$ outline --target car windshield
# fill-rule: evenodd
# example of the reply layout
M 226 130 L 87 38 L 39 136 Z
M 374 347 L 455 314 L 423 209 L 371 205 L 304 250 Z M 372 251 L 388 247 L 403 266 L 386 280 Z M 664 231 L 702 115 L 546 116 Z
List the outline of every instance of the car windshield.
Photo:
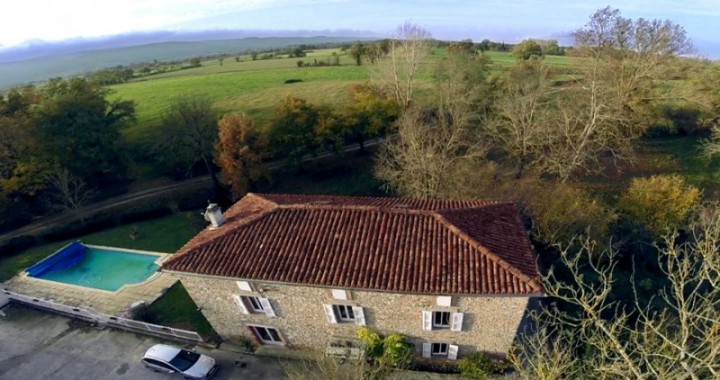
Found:
M 199 354 L 189 351 L 185 350 L 181 350 L 170 362 L 171 365 L 179 370 L 184 372 L 191 367 L 199 360 L 200 356 Z

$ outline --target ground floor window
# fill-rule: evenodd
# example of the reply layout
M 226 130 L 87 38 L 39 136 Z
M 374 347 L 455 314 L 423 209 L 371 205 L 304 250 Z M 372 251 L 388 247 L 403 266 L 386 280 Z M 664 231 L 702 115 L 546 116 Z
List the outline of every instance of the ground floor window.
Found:
M 428 342 L 422 344 L 422 355 L 424 358 L 447 359 L 452 360 L 456 360 L 458 356 L 459 346 L 457 345 L 446 343 L 432 343 Z
M 271 327 L 259 326 L 248 326 L 253 331 L 255 335 L 262 343 L 267 344 L 283 344 L 282 340 L 277 329 Z
M 431 348 L 431 355 L 436 356 L 447 356 L 448 352 L 448 344 L 444 343 L 432 343 Z

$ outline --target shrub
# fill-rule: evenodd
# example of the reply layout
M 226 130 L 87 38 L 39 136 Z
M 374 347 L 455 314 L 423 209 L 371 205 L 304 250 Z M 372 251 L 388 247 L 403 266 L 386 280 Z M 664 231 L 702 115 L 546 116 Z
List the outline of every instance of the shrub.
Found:
M 634 178 L 628 190 L 621 198 L 619 206 L 623 212 L 646 227 L 657 236 L 661 235 L 667 231 L 682 228 L 687 221 L 692 211 L 699 202 L 701 194 L 700 190 L 691 185 L 686 184 L 683 178 L 677 175 L 659 175 L 646 178 Z
M 412 362 L 414 350 L 412 345 L 407 342 L 407 337 L 396 333 L 388 335 L 384 340 L 383 345 L 384 348 L 382 356 L 380 360 L 381 365 L 399 368 L 407 368 Z
M 477 352 L 472 355 L 461 359 L 458 362 L 458 366 L 462 377 L 472 379 L 485 379 L 492 375 L 502 373 L 508 369 L 508 365 L 504 362 L 492 358 L 482 352 Z
M 367 327 L 363 326 L 358 329 L 357 336 L 362 341 L 366 349 L 367 358 L 378 359 L 382 356 L 383 352 L 383 340 L 378 333 Z

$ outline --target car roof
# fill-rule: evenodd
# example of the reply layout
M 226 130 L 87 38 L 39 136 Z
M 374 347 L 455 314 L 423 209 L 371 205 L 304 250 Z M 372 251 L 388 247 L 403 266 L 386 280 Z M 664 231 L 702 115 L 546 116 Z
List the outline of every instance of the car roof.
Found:
M 152 358 L 170 362 L 168 361 L 172 360 L 182 349 L 172 346 L 163 344 L 156 344 L 147 350 L 144 356 L 146 358 Z

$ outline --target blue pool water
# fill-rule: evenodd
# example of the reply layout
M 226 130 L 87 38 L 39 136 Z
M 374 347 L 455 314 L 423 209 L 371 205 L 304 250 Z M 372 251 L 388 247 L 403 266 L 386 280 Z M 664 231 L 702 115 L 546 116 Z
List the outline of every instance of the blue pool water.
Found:
M 121 250 L 105 249 L 83 245 L 79 241 L 64 248 L 52 256 L 27 269 L 28 276 L 37 278 L 76 285 L 111 291 L 116 291 L 124 285 L 142 282 L 156 272 L 159 267 L 155 262 L 160 256 L 134 253 Z

